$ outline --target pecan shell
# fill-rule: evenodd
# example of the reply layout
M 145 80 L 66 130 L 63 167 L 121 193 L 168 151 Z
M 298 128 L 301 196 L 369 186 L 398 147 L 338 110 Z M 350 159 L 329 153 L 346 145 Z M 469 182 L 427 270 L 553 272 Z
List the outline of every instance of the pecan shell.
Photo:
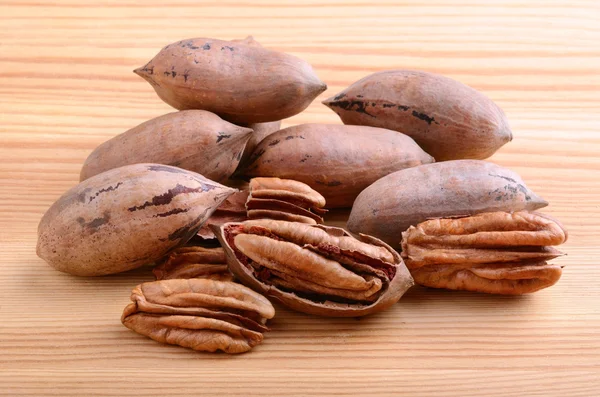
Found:
M 322 215 L 328 211 L 322 208 L 325 206 L 325 198 L 319 193 L 306 184 L 294 180 L 275 178 L 260 177 L 251 179 L 249 186 L 250 192 L 246 203 L 247 215 L 249 219 L 265 219 L 263 218 L 282 220 L 312 224 L 323 223 Z
M 200 229 L 197 234 L 198 237 L 204 240 L 211 240 L 216 239 L 216 237 L 210 228 L 210 225 L 219 225 L 230 222 L 241 222 L 248 219 L 245 205 L 249 195 L 248 190 L 242 190 L 231 195 L 220 205 L 206 222 Z
M 292 126 L 270 134 L 257 145 L 248 162 L 243 164 L 236 172 L 234 176 L 242 179 L 249 179 L 255 177 L 275 177 L 295 180 L 305 183 L 325 197 L 328 208 L 350 208 L 360 192 L 381 178 L 396 171 L 431 163 L 435 160 L 420 148 L 410 137 L 398 132 L 374 127 L 309 123 Z
M 555 284 L 561 276 L 562 271 L 560 266 L 546 263 L 550 260 L 564 254 L 551 246 L 563 244 L 567 238 L 567 233 L 563 226 L 555 220 L 545 215 L 524 211 L 514 213 L 502 212 L 483 213 L 479 215 L 455 219 L 432 219 L 411 227 L 402 234 L 402 256 L 417 284 L 432 287 L 501 294 L 517 295 L 534 292 Z
M 265 297 L 239 284 L 205 279 L 173 279 L 144 283 L 136 286 L 131 295 L 132 303 L 125 308 L 121 320 L 126 327 L 159 342 L 187 347 L 195 350 L 213 352 L 218 350 L 228 353 L 244 353 L 263 341 L 263 332 L 268 330 L 265 325 L 267 320 L 273 318 L 275 313 L 273 306 Z
M 513 171 L 489 162 L 477 160 L 457 160 L 423 165 L 398 171 L 385 176 L 363 190 L 355 200 L 346 225 L 351 232 L 369 234 L 381 239 L 395 248 L 399 249 L 399 235 L 410 227 L 429 219 L 465 217 L 481 213 L 501 211 L 511 212 L 524 210 L 531 211 L 539 209 L 548 205 L 546 201 L 529 189 L 520 176 Z
M 230 270 L 241 282 L 259 292 L 278 300 L 288 307 L 304 313 L 336 317 L 353 317 L 366 315 L 384 310 L 397 302 L 408 288 L 413 285 L 413 281 L 400 256 L 386 244 L 373 237 L 361 235 L 359 241 L 340 228 L 274 220 L 263 219 L 236 223 L 228 223 L 213 229 L 225 250 Z
M 187 243 L 222 202 L 235 191 L 203 177 L 199 174 L 163 164 L 133 164 L 110 170 L 87 179 L 63 194 L 45 213 L 38 226 L 37 254 L 57 270 L 80 276 L 98 276 L 119 273 L 158 261 L 172 250 Z
M 222 247 L 212 248 L 207 248 L 196 246 L 187 246 L 178 248 L 171 252 L 161 264 L 152 270 L 156 280 L 202 278 L 224 281 L 233 281 L 233 275 L 229 272 L 224 251 Z
M 512 133 L 506 115 L 495 103 L 483 94 L 460 82 L 437 74 L 411 70 L 388 70 L 374 73 L 359 80 L 341 92 L 322 103 L 338 114 L 344 124 L 370 126 L 398 131 L 409 135 L 428 153 L 438 161 L 469 158 L 482 159 L 489 157 L 502 146 L 512 140 Z
M 238 165 L 246 145 L 253 134 L 253 130 L 229 123 L 213 113 L 202 110 L 186 110 L 166 114 L 147 121 L 99 145 L 85 160 L 80 175 L 82 181 L 98 174 L 124 165 L 149 162 L 176 166 L 180 168 L 196 172 L 216 182 L 226 184 Z
M 288 118 L 301 112 L 321 93 L 326 90 L 327 85 L 318 78 L 310 65 L 305 61 L 288 54 L 264 48 L 251 38 L 233 42 L 208 38 L 192 38 L 171 43 L 159 51 L 148 63 L 133 71 L 150 83 L 160 98 L 169 105 L 179 110 L 192 109 L 202 109 L 212 112 L 233 123 L 242 124 L 271 122 Z

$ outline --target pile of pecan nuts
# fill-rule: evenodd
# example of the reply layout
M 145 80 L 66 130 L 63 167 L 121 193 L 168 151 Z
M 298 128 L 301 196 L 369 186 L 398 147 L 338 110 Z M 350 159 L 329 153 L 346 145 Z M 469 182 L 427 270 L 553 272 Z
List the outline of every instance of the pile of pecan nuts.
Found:
M 170 44 L 135 72 L 149 82 L 161 99 L 178 110 L 143 123 L 98 146 L 83 163 L 80 183 L 65 193 L 47 210 L 38 227 L 37 254 L 57 270 L 79 276 L 101 276 L 153 264 L 156 280 L 136 286 L 121 318 L 124 326 L 158 341 L 204 351 L 245 352 L 260 343 L 275 310 L 269 299 L 310 315 L 347 317 L 368 315 L 391 307 L 415 283 L 427 287 L 500 294 L 527 294 L 557 283 L 562 267 L 547 262 L 563 254 L 553 247 L 565 242 L 568 234 L 558 221 L 535 211 L 549 204 L 529 189 L 517 173 L 484 160 L 513 138 L 504 112 L 483 94 L 454 80 L 426 72 L 399 70 L 375 72 L 322 103 L 337 113 L 344 124 L 302 124 L 280 130 L 280 121 L 304 110 L 326 87 L 307 62 L 290 55 L 267 49 L 250 37 L 243 40 L 189 39 Z M 346 230 L 324 225 L 328 208 L 351 208 Z

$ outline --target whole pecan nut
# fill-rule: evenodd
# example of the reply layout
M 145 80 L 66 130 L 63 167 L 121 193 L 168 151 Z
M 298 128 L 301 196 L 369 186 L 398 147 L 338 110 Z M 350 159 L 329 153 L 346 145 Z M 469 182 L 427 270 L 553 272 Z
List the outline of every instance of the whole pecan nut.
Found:
M 184 246 L 176 249 L 169 254 L 161 264 L 153 269 L 153 273 L 157 280 L 174 279 L 204 278 L 222 281 L 232 281 L 233 277 L 228 268 L 224 251 L 222 247 L 212 248 L 207 248 L 196 246 Z
M 121 320 L 126 327 L 159 342 L 187 347 L 195 350 L 213 352 L 219 350 L 228 353 L 244 353 L 263 341 L 263 332 L 267 331 L 266 320 L 274 317 L 275 312 L 273 306 L 265 297 L 239 284 L 205 279 L 173 279 L 144 283 L 135 287 L 131 296 L 132 303 L 125 308 Z
M 413 285 L 413 280 L 398 254 L 383 242 L 370 236 L 361 235 L 361 240 L 356 239 L 340 228 L 264 219 L 247 221 L 242 223 L 227 223 L 214 230 L 225 250 L 231 271 L 242 283 L 268 296 L 273 297 L 295 310 L 311 314 L 339 317 L 353 317 L 366 315 L 383 310 L 396 303 L 408 288 Z
M 559 222 L 545 215 L 533 212 L 522 211 L 514 213 L 500 212 L 493 212 L 455 219 L 432 219 L 411 227 L 402 234 L 402 256 L 417 284 L 431 287 L 515 295 L 534 292 L 555 284 L 562 274 L 561 266 L 547 263 L 547 261 L 564 254 L 551 246 L 564 243 L 567 238 L 567 232 Z
M 323 215 L 328 211 L 322 208 L 325 206 L 325 198 L 319 193 L 304 183 L 288 179 L 258 177 L 251 180 L 249 186 L 250 193 L 246 204 L 248 219 L 263 219 L 265 218 L 299 222 L 310 224 L 323 223 Z

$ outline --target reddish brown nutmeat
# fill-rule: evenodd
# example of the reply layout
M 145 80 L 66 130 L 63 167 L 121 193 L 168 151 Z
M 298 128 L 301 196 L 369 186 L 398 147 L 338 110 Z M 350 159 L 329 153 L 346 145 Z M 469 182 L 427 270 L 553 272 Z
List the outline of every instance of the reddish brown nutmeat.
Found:
M 494 212 L 456 219 L 435 219 L 426 221 L 410 228 L 402 234 L 402 256 L 417 283 L 428 287 L 454 289 L 488 293 L 516 295 L 534 292 L 555 284 L 561 276 L 562 270 L 560 266 L 546 262 L 563 254 L 550 246 L 563 244 L 567 238 L 567 232 L 558 222 L 542 214 L 521 211 L 516 213 Z
M 212 213 L 234 190 L 207 179 L 198 174 L 175 167 L 158 164 L 134 164 L 110 170 L 85 180 L 65 193 L 45 213 L 38 227 L 37 255 L 58 270 L 78 276 L 95 276 L 118 273 L 158 261 L 171 250 L 184 244 L 195 235 L 200 227 Z
M 236 283 L 202 279 L 173 279 L 144 283 L 134 288 L 131 295 L 132 303 L 125 308 L 121 320 L 126 327 L 161 343 L 177 345 L 200 351 L 214 352 L 218 350 L 228 353 L 245 353 L 263 341 L 263 333 L 269 329 L 265 325 L 267 320 L 273 318 L 275 313 L 273 306 L 266 298 L 244 286 Z
M 238 165 L 245 147 L 253 132 L 252 129 L 240 127 L 223 120 L 215 114 L 201 110 L 188 110 L 163 115 L 145 122 L 113 138 L 97 147 L 87 158 L 81 171 L 80 179 L 83 180 L 107 170 L 130 164 L 143 163 L 155 163 L 171 165 L 199 173 L 208 178 L 220 183 L 226 183 Z
M 385 128 L 401 132 L 411 137 L 428 153 L 438 161 L 458 159 L 485 159 L 513 138 L 505 113 L 494 102 L 481 93 L 459 82 L 443 76 L 419 71 L 394 70 L 375 73 L 358 81 L 337 95 L 322 102 L 337 113 L 345 124 L 362 125 Z
M 215 229 L 215 233 L 224 247 L 231 272 L 244 284 L 263 294 L 275 298 L 287 306 L 305 313 L 335 317 L 353 317 L 366 315 L 381 311 L 396 303 L 413 282 L 399 255 L 384 243 L 377 239 L 362 234 L 359 241 L 342 229 L 320 225 L 310 225 L 301 223 L 263 219 L 236 223 L 229 223 Z
M 323 223 L 323 215 L 328 211 L 323 208 L 326 202 L 324 197 L 304 183 L 292 180 L 276 178 L 253 178 L 249 183 L 250 194 L 246 203 L 247 213 L 249 219 L 259 219 L 263 218 L 284 220 L 312 224 Z
M 168 45 L 144 66 L 133 71 L 149 82 L 163 101 L 179 110 L 192 109 L 201 109 L 210 111 L 229 121 L 239 124 L 259 123 L 276 121 L 290 117 L 304 110 L 327 86 L 316 75 L 308 63 L 291 55 L 267 49 L 248 39 L 236 42 L 205 38 L 197 38 L 178 41 Z
M 380 179 L 361 192 L 354 203 L 348 222 L 348 227 L 351 232 L 369 234 L 381 239 L 394 247 L 398 247 L 402 232 L 411 226 L 432 218 L 462 217 L 485 212 L 506 211 L 535 210 L 547 206 L 547 202 L 530 190 L 516 173 L 492 163 L 478 160 L 457 160 L 425 165 L 396 172 Z
M 304 183 L 324 196 L 329 208 L 350 207 L 358 194 L 365 188 L 383 176 L 398 170 L 432 162 L 433 158 L 424 152 L 411 138 L 394 131 L 370 127 L 320 124 L 304 124 L 284 129 L 270 135 L 259 144 L 253 153 L 248 164 L 241 173 L 243 177 L 275 177 L 299 181 Z
M 153 270 L 156 280 L 202 278 L 211 279 L 221 281 L 233 281 L 233 275 L 229 272 L 225 255 L 223 248 L 219 247 L 215 248 L 206 248 L 198 246 L 186 246 L 175 249 L 167 256 L 160 265 L 156 266 Z

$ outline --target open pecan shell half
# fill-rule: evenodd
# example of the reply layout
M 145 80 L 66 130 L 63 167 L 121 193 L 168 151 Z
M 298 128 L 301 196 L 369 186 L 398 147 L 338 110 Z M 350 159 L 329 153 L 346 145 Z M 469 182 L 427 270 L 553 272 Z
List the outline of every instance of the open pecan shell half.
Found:
M 225 250 L 230 270 L 239 281 L 259 292 L 276 299 L 291 308 L 305 313 L 336 317 L 353 317 L 366 315 L 383 310 L 396 303 L 408 288 L 413 285 L 413 280 L 399 255 L 385 243 L 373 237 L 362 235 L 357 240 L 341 228 L 275 220 L 264 219 L 235 223 L 228 223 L 213 229 Z

